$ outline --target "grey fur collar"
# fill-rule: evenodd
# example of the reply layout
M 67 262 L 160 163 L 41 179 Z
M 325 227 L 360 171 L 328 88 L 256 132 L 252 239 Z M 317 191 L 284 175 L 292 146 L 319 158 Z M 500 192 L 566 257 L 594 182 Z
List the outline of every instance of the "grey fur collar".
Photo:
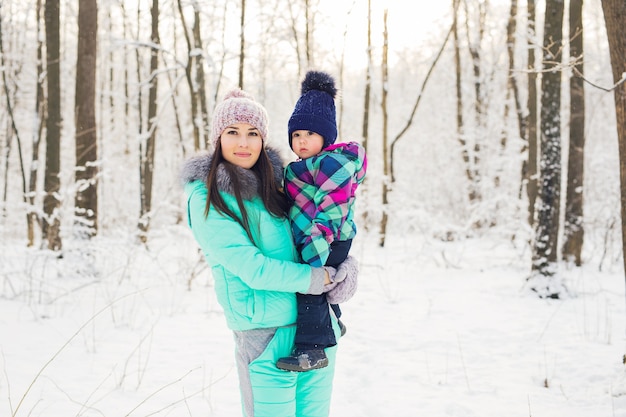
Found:
M 203 154 L 191 158 L 185 162 L 182 169 L 181 178 L 183 185 L 197 180 L 205 182 L 208 176 L 212 158 L 212 154 Z M 235 167 L 241 187 L 242 198 L 247 199 L 251 199 L 258 194 L 258 181 L 256 175 L 250 170 L 239 167 Z M 274 169 L 275 180 L 279 187 L 282 187 L 283 175 L 283 163 L 282 159 L 277 151 L 271 148 L 266 148 L 270 160 Z M 233 184 L 230 176 L 222 163 L 218 167 L 217 185 L 219 190 L 226 192 L 230 194 L 234 194 Z

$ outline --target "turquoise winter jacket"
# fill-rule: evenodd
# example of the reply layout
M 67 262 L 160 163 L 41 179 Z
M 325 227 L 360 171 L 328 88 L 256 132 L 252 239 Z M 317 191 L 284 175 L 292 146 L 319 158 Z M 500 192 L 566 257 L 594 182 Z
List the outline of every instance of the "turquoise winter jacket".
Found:
M 257 194 L 257 181 L 252 171 L 236 167 L 246 209 L 250 218 L 251 228 L 255 243 L 251 242 L 244 229 L 235 221 L 211 207 L 207 217 L 204 216 L 207 193 L 205 182 L 210 167 L 211 155 L 191 158 L 184 166 L 182 177 L 187 198 L 187 208 L 188 224 L 210 267 L 214 279 L 217 298 L 223 309 L 229 329 L 240 331 L 258 328 L 278 327 L 295 323 L 297 314 L 295 293 L 322 293 L 323 275 L 317 273 L 308 265 L 298 263 L 299 256 L 294 246 L 288 218 L 275 218 L 266 210 Z M 232 181 L 221 165 L 218 169 L 218 187 L 225 201 L 235 213 L 240 214 L 232 189 Z M 282 163 L 277 153 L 268 148 L 278 183 L 282 181 Z

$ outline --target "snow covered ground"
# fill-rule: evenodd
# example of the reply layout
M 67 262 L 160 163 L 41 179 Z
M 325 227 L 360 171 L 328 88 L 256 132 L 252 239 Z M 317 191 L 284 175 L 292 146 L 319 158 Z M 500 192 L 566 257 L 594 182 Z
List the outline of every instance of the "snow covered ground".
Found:
M 352 252 L 361 262 L 360 285 L 356 296 L 342 307 L 348 332 L 340 342 L 331 416 L 344 417 L 503 417 L 626 417 L 626 376 L 622 358 L 626 351 L 625 284 L 621 261 L 601 264 L 592 261 L 582 268 L 563 271 L 571 295 L 564 300 L 538 299 L 523 286 L 528 272 L 528 250 L 507 240 L 486 237 L 452 242 L 424 241 L 417 237 L 390 237 L 384 250 L 364 232 L 355 241 Z M 67 241 L 63 260 L 22 248 L 22 242 L 0 241 L 0 416 L 202 416 L 231 417 L 240 415 L 237 379 L 234 363 L 232 338 L 213 293 L 211 279 L 188 230 L 182 224 L 153 234 L 147 249 L 123 238 L 97 239 L 85 246 Z

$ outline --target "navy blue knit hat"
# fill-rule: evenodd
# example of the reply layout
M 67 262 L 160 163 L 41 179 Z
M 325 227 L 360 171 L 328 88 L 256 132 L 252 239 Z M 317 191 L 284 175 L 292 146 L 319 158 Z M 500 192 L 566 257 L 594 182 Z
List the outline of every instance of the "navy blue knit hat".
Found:
M 306 130 L 314 132 L 322 136 L 324 140 L 324 149 L 334 143 L 337 137 L 336 116 L 335 104 L 334 99 L 337 91 L 333 77 L 324 72 L 314 71 L 309 71 L 302 82 L 301 95 L 288 122 L 288 126 L 289 144 L 292 145 L 292 133 L 297 130 Z

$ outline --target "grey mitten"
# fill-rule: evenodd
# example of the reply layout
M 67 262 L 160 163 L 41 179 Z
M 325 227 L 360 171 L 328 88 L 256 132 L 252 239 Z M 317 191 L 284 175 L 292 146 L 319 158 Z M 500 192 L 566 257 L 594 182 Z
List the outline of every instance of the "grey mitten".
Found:
M 331 304 L 339 304 L 348 301 L 355 293 L 357 288 L 358 268 L 358 262 L 352 257 L 348 257 L 345 262 L 339 265 L 335 278 L 342 273 L 342 280 L 339 282 L 335 281 L 336 286 L 327 292 L 327 301 Z
M 345 260 L 339 265 L 334 276 L 335 277 L 331 276 L 331 280 L 334 282 L 341 282 L 345 280 L 347 276 L 351 274 L 356 275 L 358 274 L 358 261 L 352 256 L 347 256 Z

